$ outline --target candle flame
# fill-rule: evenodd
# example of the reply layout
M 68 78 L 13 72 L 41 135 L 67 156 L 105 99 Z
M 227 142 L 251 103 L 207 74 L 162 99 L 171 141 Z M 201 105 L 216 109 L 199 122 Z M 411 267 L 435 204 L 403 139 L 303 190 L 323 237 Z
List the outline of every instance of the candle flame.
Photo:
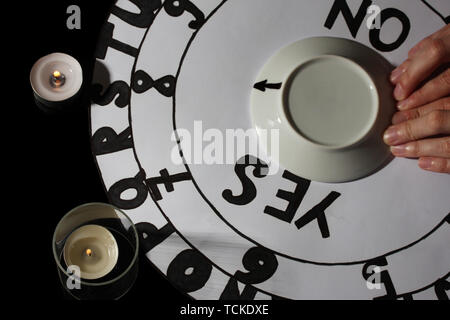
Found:
M 87 250 L 86 248 L 86 255 L 88 256 L 92 256 L 92 250 L 88 248 Z
M 53 73 L 53 77 L 58 78 L 62 75 L 61 74 L 58 70 L 55 70 Z

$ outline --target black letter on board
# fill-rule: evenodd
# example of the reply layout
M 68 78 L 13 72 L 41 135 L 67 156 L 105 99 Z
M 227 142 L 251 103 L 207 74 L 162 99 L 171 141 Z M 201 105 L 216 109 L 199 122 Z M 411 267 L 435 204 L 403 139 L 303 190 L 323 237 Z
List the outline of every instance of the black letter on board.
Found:
M 445 279 L 441 279 L 437 281 L 434 287 L 435 292 L 438 299 L 441 300 L 449 300 L 449 298 L 447 292 L 448 291 L 450 290 L 450 282 Z
M 385 52 L 389 52 L 394 50 L 400 47 L 404 42 L 407 38 L 409 34 L 411 26 L 409 18 L 401 11 L 397 9 L 393 8 L 389 8 L 381 11 L 381 28 L 387 20 L 392 18 L 396 18 L 400 21 L 402 25 L 402 29 L 401 33 L 398 38 L 393 43 L 387 44 L 381 41 L 380 37 L 380 33 L 381 29 L 374 29 L 370 30 L 369 35 L 370 41 L 373 47 L 380 51 Z
M 133 209 L 138 207 L 146 200 L 148 193 L 147 187 L 144 182 L 145 176 L 145 171 L 141 171 L 134 177 L 126 178 L 117 182 L 112 185 L 108 191 L 109 198 L 113 204 L 122 209 Z M 124 192 L 133 188 L 136 192 L 136 196 L 132 199 L 122 199 L 121 196 Z
M 152 24 L 155 17 L 156 12 L 162 5 L 161 0 L 128 0 L 137 6 L 140 12 L 139 13 L 135 13 L 127 11 L 117 6 L 112 6 L 111 13 L 115 15 L 127 23 L 136 27 L 141 28 L 147 28 Z
M 110 84 L 103 94 L 101 94 L 102 89 L 103 89 L 102 85 L 98 84 L 94 84 L 92 87 L 92 92 L 91 94 L 93 102 L 101 106 L 109 105 L 114 99 L 117 95 L 117 97 L 114 102 L 117 107 L 122 108 L 126 107 L 128 105 L 130 96 L 130 92 L 128 84 L 124 81 L 118 80 Z
M 386 295 L 384 296 L 374 298 L 374 300 L 392 300 L 397 298 L 396 290 L 395 289 L 391 278 L 387 270 L 380 271 L 380 282 L 385 286 Z M 387 261 L 385 257 L 380 257 L 371 260 L 364 264 L 362 272 L 363 278 L 367 281 L 373 275 L 375 271 L 369 273 L 368 271 L 369 267 L 374 266 L 382 267 L 388 265 Z
M 105 59 L 106 54 L 108 47 L 110 47 L 129 55 L 136 58 L 138 54 L 138 49 L 135 48 L 129 45 L 117 40 L 113 38 L 114 24 L 107 22 L 100 33 L 100 37 L 99 38 L 95 56 L 99 59 Z
M 167 271 L 167 277 L 177 288 L 186 293 L 195 291 L 203 287 L 210 277 L 212 270 L 212 265 L 202 254 L 195 250 L 191 249 L 187 249 L 178 254 L 169 265 Z
M 138 232 L 140 245 L 144 253 L 146 254 L 169 237 L 169 236 L 175 232 L 175 230 L 172 224 L 168 223 L 160 229 L 157 229 L 152 223 L 142 222 L 135 225 Z
M 245 285 L 245 286 L 241 294 L 239 291 L 238 282 L 234 277 L 230 277 L 230 278 L 221 295 L 219 299 L 222 300 L 253 300 L 257 292 L 257 291 L 253 286 L 249 285 Z
M 262 161 L 257 158 L 250 155 L 246 155 L 245 157 L 239 159 L 235 165 L 234 170 L 236 174 L 241 182 L 242 186 L 242 193 L 239 195 L 233 195 L 232 190 L 228 189 L 224 190 L 222 193 L 223 198 L 230 203 L 237 205 L 244 205 L 248 204 L 255 199 L 257 192 L 256 188 L 254 184 L 251 180 L 246 174 L 246 168 L 250 166 L 254 167 L 253 174 L 256 178 L 262 178 L 267 176 L 268 170 L 268 165 Z
M 93 135 L 91 139 L 91 144 L 92 150 L 94 155 L 100 155 L 117 152 L 123 150 L 133 147 L 133 142 L 131 138 L 131 128 L 129 127 L 125 129 L 125 130 L 118 134 L 110 127 L 102 127 L 97 130 Z
M 205 17 L 202 11 L 199 10 L 191 1 L 187 0 L 166 0 L 164 3 L 164 7 L 167 13 L 172 16 L 177 17 L 182 15 L 186 11 L 191 13 L 196 19 L 190 22 L 189 22 L 188 26 L 192 29 L 199 29 L 203 25 L 205 21 Z
M 291 223 L 305 195 L 309 188 L 311 181 L 297 176 L 286 170 L 285 170 L 282 177 L 296 183 L 297 184 L 294 192 L 289 192 L 284 190 L 278 189 L 276 196 L 287 201 L 288 201 L 288 206 L 284 211 L 268 206 L 265 207 L 264 212 L 265 213 L 288 223 Z
M 304 215 L 295 222 L 296 228 L 300 229 L 315 219 L 317 220 L 321 234 L 323 238 L 329 238 L 330 234 L 325 214 L 325 210 L 342 194 L 332 191 L 325 199 L 315 206 Z
M 372 0 L 363 0 L 363 1 L 355 17 L 353 17 L 352 13 L 348 5 L 346 0 L 335 0 L 335 1 L 327 18 L 325 23 L 325 27 L 329 29 L 333 27 L 336 20 L 339 14 L 341 12 L 348 26 L 353 38 L 356 38 L 358 32 L 367 14 L 367 10 L 372 3 Z

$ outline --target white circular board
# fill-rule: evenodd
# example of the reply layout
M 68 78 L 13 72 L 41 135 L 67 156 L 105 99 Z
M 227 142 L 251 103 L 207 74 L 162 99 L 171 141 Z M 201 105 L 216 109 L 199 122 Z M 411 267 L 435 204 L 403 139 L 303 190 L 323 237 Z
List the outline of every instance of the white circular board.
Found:
M 415 160 L 395 159 L 373 175 L 356 181 L 339 184 L 318 183 L 298 177 L 253 150 L 238 150 L 231 160 L 219 152 L 229 129 L 245 131 L 251 128 L 249 100 L 253 89 L 268 96 L 277 89 L 277 79 L 256 79 L 260 69 L 277 50 L 300 39 L 316 36 L 340 37 L 355 40 L 378 51 L 395 66 L 402 62 L 413 45 L 449 22 L 450 6 L 449 1 L 386 1 L 359 0 L 355 1 L 257 0 L 179 0 L 155 1 L 119 0 L 112 10 L 98 43 L 91 117 L 92 149 L 111 203 L 126 211 L 137 225 L 147 257 L 177 288 L 197 299 L 444 299 L 448 297 L 450 261 L 450 176 L 420 171 Z M 238 159 L 255 160 L 252 165 L 237 163 Z M 267 80 L 267 90 L 260 90 L 263 80 Z M 251 130 L 248 138 L 256 138 Z

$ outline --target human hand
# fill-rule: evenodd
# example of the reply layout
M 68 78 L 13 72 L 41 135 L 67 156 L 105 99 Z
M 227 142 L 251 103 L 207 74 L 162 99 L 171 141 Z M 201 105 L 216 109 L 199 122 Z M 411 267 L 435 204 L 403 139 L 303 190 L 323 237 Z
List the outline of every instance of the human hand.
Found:
M 397 107 L 399 111 L 394 114 L 392 121 L 393 125 L 388 128 L 384 135 L 385 143 L 391 146 L 391 152 L 398 157 L 419 158 L 418 164 L 423 169 L 436 172 L 450 173 L 450 69 L 448 64 L 450 60 L 450 24 L 420 42 L 411 49 L 408 54 L 408 59 L 392 72 L 390 80 L 395 85 L 394 96 L 398 103 Z M 443 71 L 432 79 L 428 79 L 439 67 L 445 67 Z

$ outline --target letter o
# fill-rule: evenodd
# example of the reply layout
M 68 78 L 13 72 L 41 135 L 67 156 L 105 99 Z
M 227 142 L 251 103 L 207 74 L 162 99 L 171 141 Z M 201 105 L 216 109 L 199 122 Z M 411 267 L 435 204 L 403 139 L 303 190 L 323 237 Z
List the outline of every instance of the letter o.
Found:
M 395 8 L 388 8 L 381 11 L 381 25 L 380 29 L 374 29 L 370 30 L 369 34 L 369 38 L 371 43 L 373 47 L 380 51 L 385 52 L 389 52 L 394 50 L 400 47 L 404 42 L 408 36 L 411 28 L 410 20 L 403 12 Z M 381 29 L 385 22 L 392 18 L 397 18 L 401 22 L 402 26 L 402 31 L 399 37 L 393 43 L 387 44 L 381 41 L 380 37 L 380 33 Z

